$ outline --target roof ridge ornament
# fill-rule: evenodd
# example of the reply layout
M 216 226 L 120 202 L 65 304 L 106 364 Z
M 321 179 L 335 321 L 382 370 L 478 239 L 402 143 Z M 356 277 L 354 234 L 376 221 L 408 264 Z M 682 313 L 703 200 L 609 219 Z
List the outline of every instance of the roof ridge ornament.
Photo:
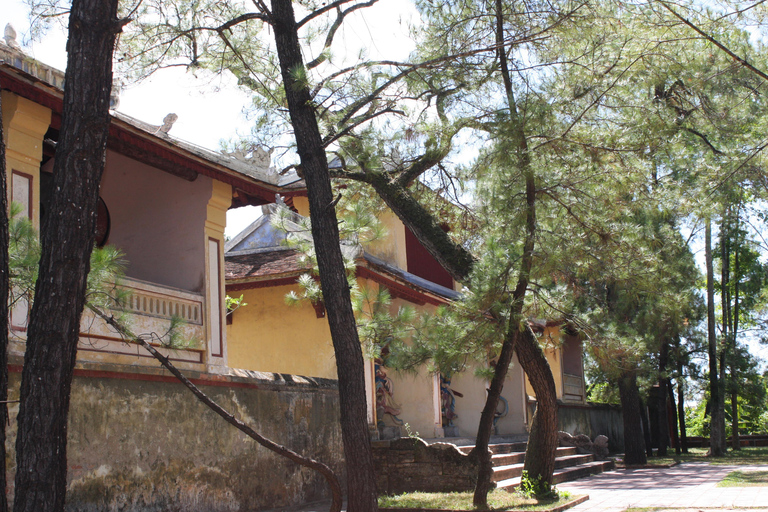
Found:
M 4 41 L 7 46 L 18 51 L 22 50 L 19 44 L 16 39 L 17 37 L 17 33 L 15 29 L 11 23 L 7 23 L 5 27 L 4 32 Z
M 174 113 L 168 113 L 163 119 L 163 124 L 158 127 L 155 133 L 159 135 L 163 134 L 167 135 L 173 125 L 178 119 L 178 115 Z
M 275 148 L 266 149 L 264 146 L 252 144 L 243 148 L 238 148 L 232 151 L 221 150 L 223 154 L 271 174 L 277 172 L 271 169 L 271 156 Z

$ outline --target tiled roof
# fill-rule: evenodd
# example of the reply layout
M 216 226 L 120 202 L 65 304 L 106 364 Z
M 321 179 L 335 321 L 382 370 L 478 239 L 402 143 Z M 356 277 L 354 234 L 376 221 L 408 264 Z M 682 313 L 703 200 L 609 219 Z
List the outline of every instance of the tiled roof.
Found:
M 251 278 L 278 276 L 288 274 L 301 272 L 309 269 L 309 265 L 300 262 L 299 254 L 293 250 L 284 250 L 280 249 L 260 252 L 251 252 L 243 254 L 226 255 L 225 276 L 226 280 L 235 280 Z

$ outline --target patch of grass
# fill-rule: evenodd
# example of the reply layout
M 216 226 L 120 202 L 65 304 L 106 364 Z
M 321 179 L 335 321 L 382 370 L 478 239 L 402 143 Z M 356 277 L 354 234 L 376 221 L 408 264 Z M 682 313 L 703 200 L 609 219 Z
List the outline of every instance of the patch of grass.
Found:
M 737 470 L 728 474 L 722 481 L 718 483 L 718 487 L 743 487 L 768 486 L 768 471 L 743 471 Z
M 413 508 L 463 510 L 476 510 L 472 503 L 473 492 L 449 493 L 435 493 L 415 492 L 392 496 L 379 496 L 379 508 Z M 569 502 L 575 498 L 566 492 L 560 492 L 560 499 L 538 500 L 534 498 L 525 498 L 517 494 L 497 489 L 489 493 L 488 497 L 489 511 L 499 511 L 513 509 L 534 511 L 551 509 Z
M 731 450 L 730 448 L 725 456 L 716 458 L 707 456 L 708 448 L 689 448 L 689 454 L 675 455 L 672 448 L 672 454 L 665 457 L 648 457 L 648 464 L 668 465 L 677 462 L 708 462 L 712 464 L 723 465 L 745 465 L 768 464 L 768 447 L 743 447 L 739 450 Z

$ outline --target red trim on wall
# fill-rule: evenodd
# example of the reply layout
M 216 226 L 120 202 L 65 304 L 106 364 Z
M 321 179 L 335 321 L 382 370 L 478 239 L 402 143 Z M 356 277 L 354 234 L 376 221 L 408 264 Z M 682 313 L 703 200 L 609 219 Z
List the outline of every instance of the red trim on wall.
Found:
M 296 284 L 298 281 L 298 276 L 293 276 L 291 277 L 286 277 L 274 279 L 254 281 L 233 283 L 225 285 L 227 293 L 245 290 L 272 287 Z
M 108 147 L 126 156 L 187 179 L 194 179 L 195 172 L 218 180 L 241 190 L 254 198 L 258 204 L 273 203 L 277 192 L 286 197 L 306 195 L 306 190 L 282 191 L 275 187 L 263 186 L 240 177 L 233 170 L 231 174 L 213 165 L 208 165 L 204 158 L 192 155 L 184 149 L 175 147 L 153 135 L 144 133 L 122 121 L 112 118 L 110 123 Z M 58 129 L 61 121 L 60 117 L 63 107 L 63 93 L 43 84 L 40 80 L 33 77 L 26 80 L 18 76 L 19 70 L 4 70 L 0 67 L 0 88 L 11 92 L 52 110 L 51 127 Z
M 405 239 L 406 251 L 407 271 L 413 274 L 450 289 L 453 289 L 453 280 L 450 275 L 421 243 L 411 231 L 405 226 Z
M 218 353 L 211 350 L 211 355 L 214 357 L 223 357 L 224 353 L 224 331 L 225 319 L 222 315 L 224 308 L 224 298 L 222 295 L 222 273 L 220 253 L 221 251 L 220 241 L 217 239 L 212 237 L 208 237 L 209 246 L 210 248 L 210 242 L 215 242 L 216 246 L 216 276 L 215 283 L 217 287 L 218 302 L 219 330 L 219 336 Z M 209 258 L 213 256 L 209 252 Z
M 362 278 L 369 279 L 386 287 L 393 298 L 401 298 L 417 305 L 422 305 L 426 304 L 439 305 L 447 304 L 449 300 L 425 294 L 419 291 L 404 285 L 394 280 L 385 277 L 377 273 L 366 267 L 358 266 L 356 270 L 356 276 Z

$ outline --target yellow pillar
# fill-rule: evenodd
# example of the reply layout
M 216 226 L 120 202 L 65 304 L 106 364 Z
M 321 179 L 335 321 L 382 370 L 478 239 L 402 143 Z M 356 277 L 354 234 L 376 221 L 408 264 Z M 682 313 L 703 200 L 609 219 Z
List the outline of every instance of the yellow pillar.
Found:
M 6 167 L 9 199 L 23 203 L 36 229 L 39 229 L 40 215 L 40 166 L 42 158 L 43 140 L 51 121 L 51 110 L 38 104 L 7 91 L 2 91 L 2 106 L 3 130 L 6 146 Z
M 224 231 L 226 223 L 226 213 L 231 203 L 232 193 L 231 186 L 213 179 L 212 186 L 212 195 L 207 206 L 207 218 L 205 224 L 206 264 L 206 314 L 207 362 L 210 370 L 227 366 L 225 315 L 224 239 Z

